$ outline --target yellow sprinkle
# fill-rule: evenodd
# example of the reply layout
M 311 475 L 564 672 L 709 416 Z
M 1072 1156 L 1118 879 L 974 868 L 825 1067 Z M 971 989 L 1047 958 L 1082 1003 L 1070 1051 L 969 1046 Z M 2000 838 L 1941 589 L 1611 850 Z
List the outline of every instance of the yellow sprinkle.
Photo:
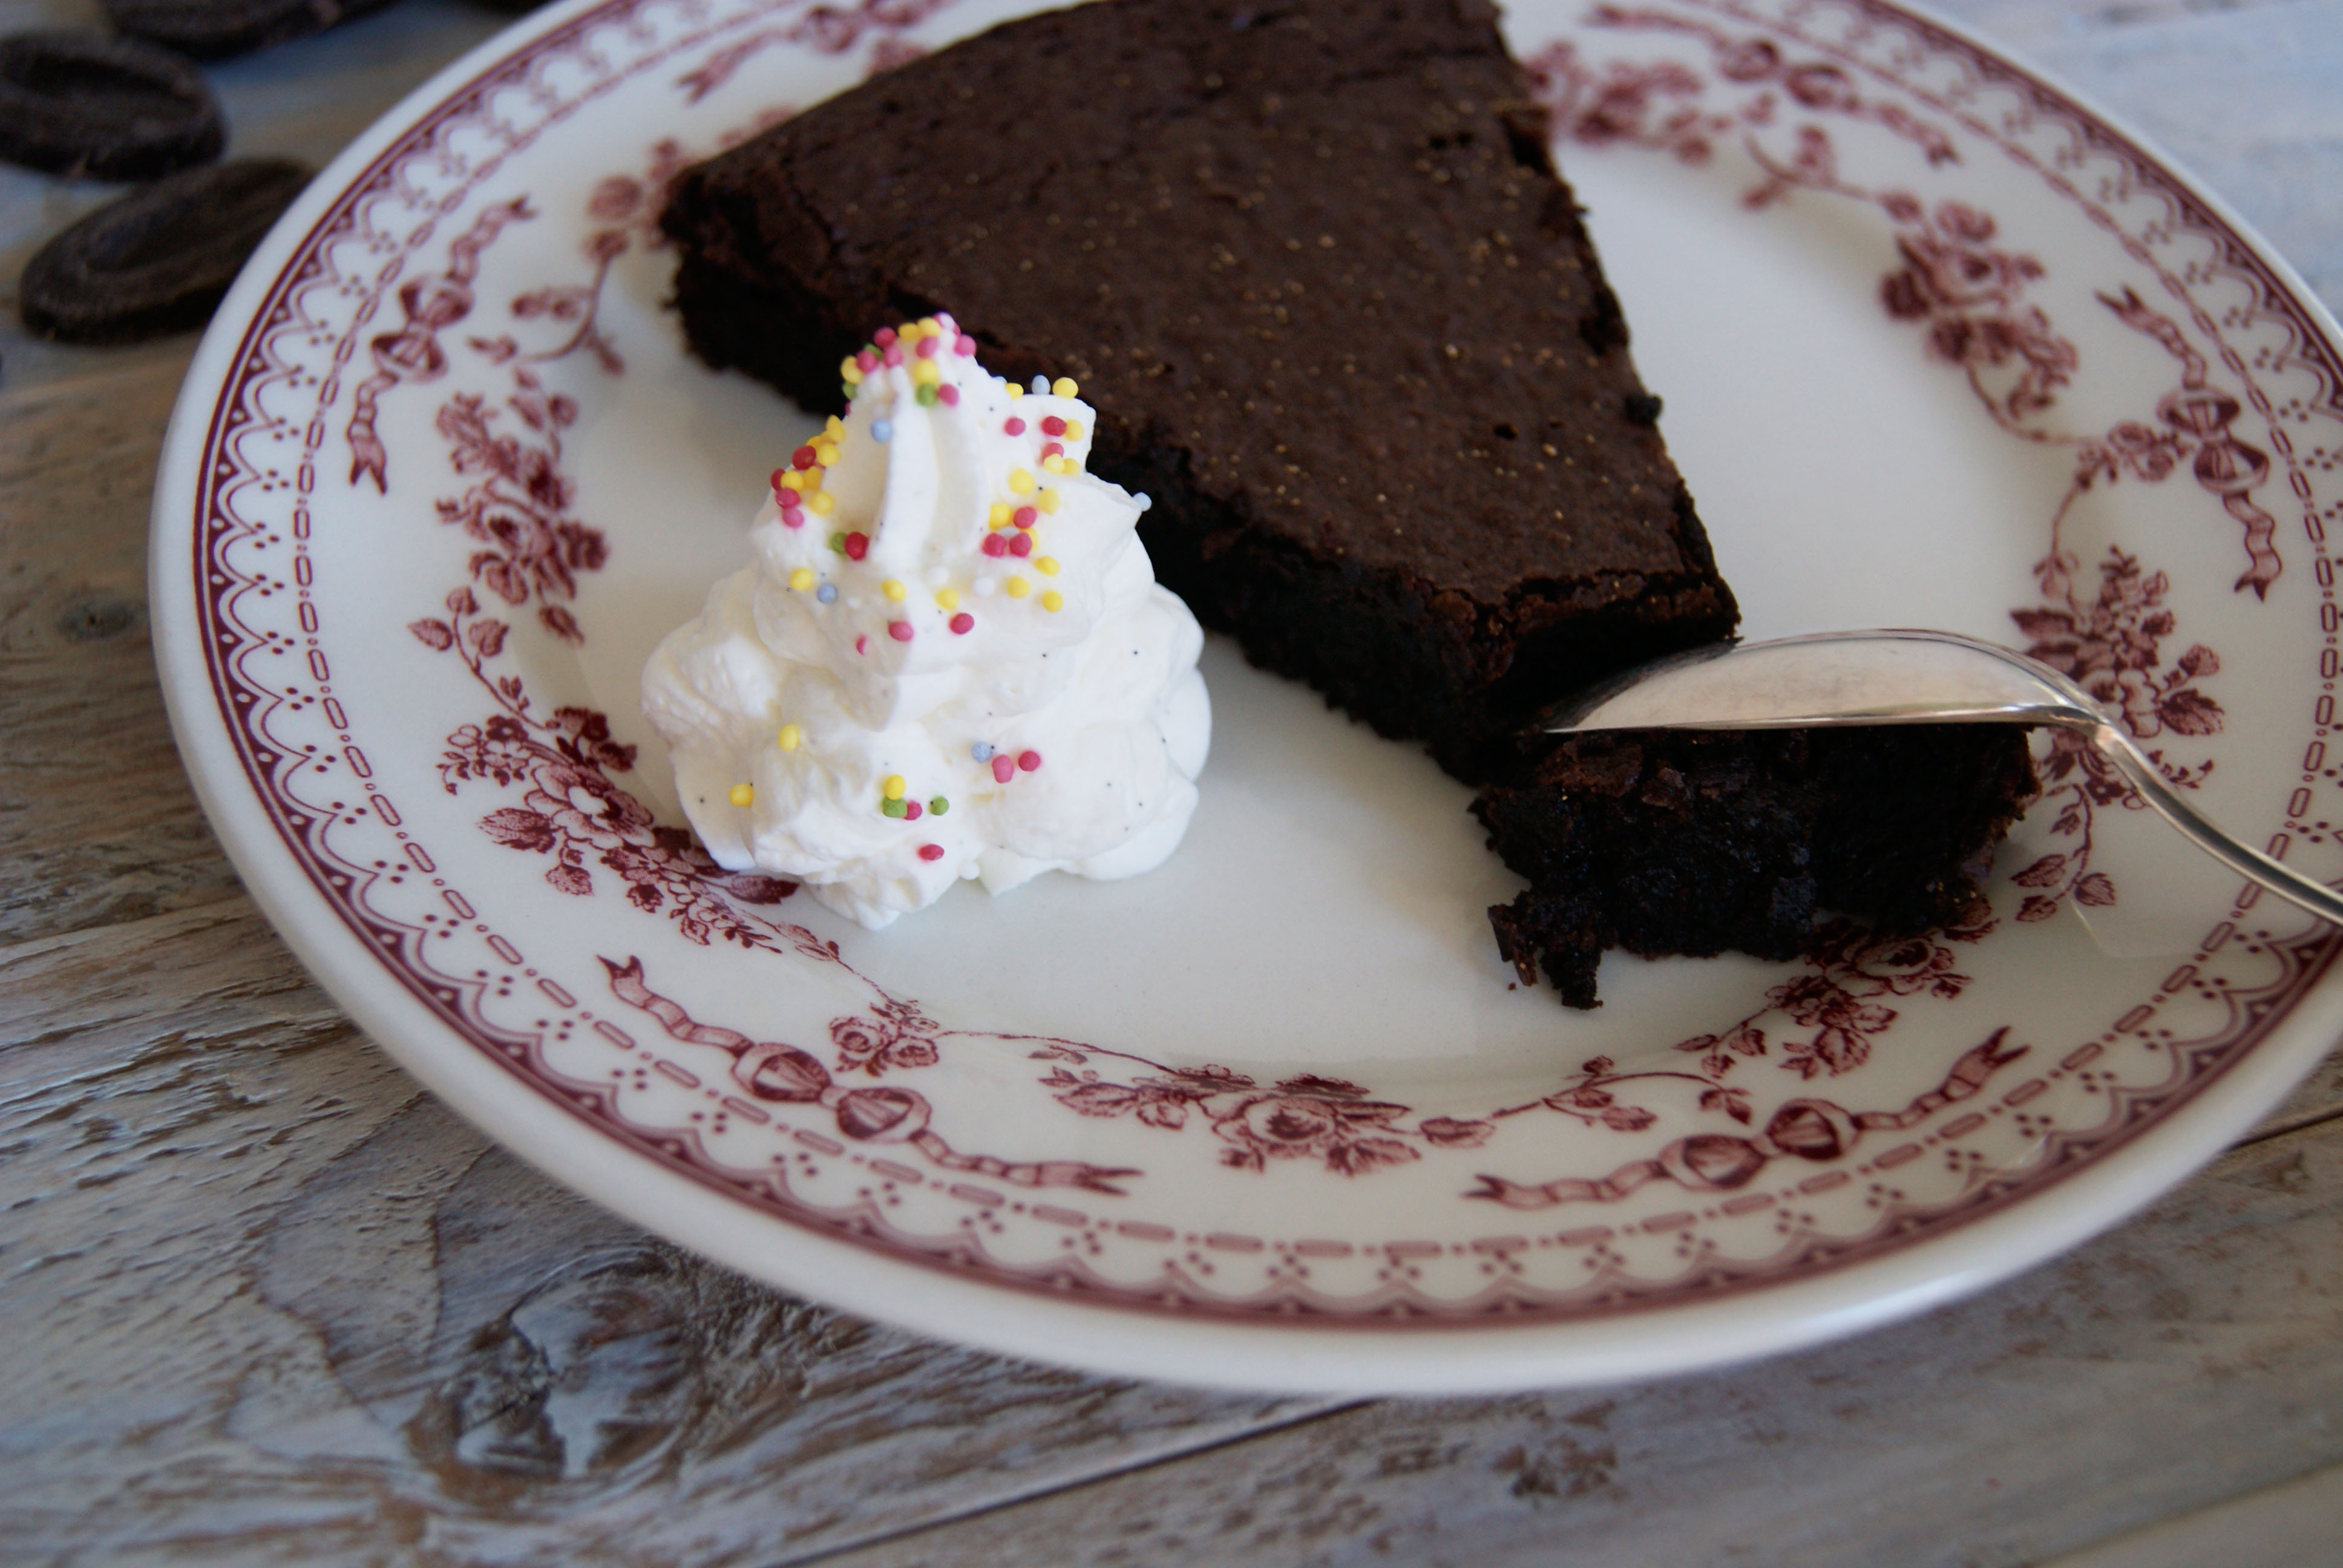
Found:
M 1041 512 L 1053 514 L 1058 511 L 1061 504 L 1059 492 L 1054 489 L 1043 490 L 1037 498 L 1036 504 Z
M 782 487 L 794 491 L 802 491 L 806 481 L 803 474 L 794 469 L 784 472 L 779 482 Z
M 934 598 L 939 607 L 948 610 L 957 608 L 960 598 L 956 590 L 948 588 L 936 591 Z
M 815 448 L 817 462 L 825 467 L 836 465 L 840 454 L 840 448 L 835 441 L 826 439 L 816 444 Z
M 833 415 L 827 418 L 824 434 L 833 439 L 840 438 L 844 433 L 844 427 L 842 420 L 839 416 Z
M 1052 455 L 1041 459 L 1041 465 L 1045 471 L 1054 475 L 1064 472 L 1064 461 L 1060 456 Z
M 815 575 L 810 568 L 801 567 L 792 570 L 788 580 L 792 589 L 800 592 L 809 591 L 815 585 Z
M 809 509 L 819 515 L 829 515 L 835 508 L 835 498 L 827 491 L 817 491 L 809 497 L 806 504 Z
M 882 795 L 889 799 L 900 799 L 904 798 L 907 787 L 906 781 L 900 775 L 894 775 L 887 778 L 882 783 Z
M 1031 586 L 1029 581 L 1021 576 L 1013 576 L 1008 578 L 1004 586 L 1009 596 L 1013 598 L 1021 598 L 1030 594 Z
M 915 385 L 932 385 L 940 382 L 940 369 L 932 359 L 921 359 L 915 362 L 912 367 L 912 376 Z
M 1035 488 L 1035 480 L 1030 471 L 1020 468 L 1012 471 L 1007 481 L 1008 487 L 1015 494 L 1023 495 L 1031 493 Z
M 1062 608 L 1064 602 L 1063 595 L 1054 590 L 1044 593 L 1041 597 L 1041 603 L 1046 611 L 1056 612 Z
M 850 357 L 841 363 L 841 377 L 849 386 L 859 386 L 865 377 L 859 366 Z
M 889 600 L 900 602 L 905 599 L 907 593 L 906 586 L 899 580 L 890 578 L 881 582 L 882 592 Z
M 1013 519 L 1013 509 L 1005 503 L 994 503 L 990 507 L 988 516 L 988 527 L 994 531 L 1009 527 Z
M 1078 392 L 1077 383 L 1071 377 L 1061 377 L 1052 383 L 1051 389 L 1053 394 L 1061 397 L 1071 398 L 1076 397 Z
M 1054 558 L 1045 556 L 1033 558 L 1032 566 L 1044 576 L 1053 577 L 1058 574 L 1061 568 L 1060 564 Z
M 940 335 L 940 327 L 936 319 L 931 317 L 920 319 L 917 324 L 919 334 L 922 337 Z
M 781 727 L 777 735 L 777 743 L 782 750 L 795 750 L 801 745 L 803 739 L 802 727 L 791 722 Z
M 1069 441 L 1081 439 L 1084 428 L 1077 419 L 1066 419 L 1064 436 Z
M 736 807 L 746 808 L 752 805 L 754 799 L 753 784 L 743 782 L 733 785 L 729 792 L 729 802 Z
M 1013 401 L 1024 396 L 1024 388 L 1013 383 L 1008 383 L 1006 388 L 1008 397 Z

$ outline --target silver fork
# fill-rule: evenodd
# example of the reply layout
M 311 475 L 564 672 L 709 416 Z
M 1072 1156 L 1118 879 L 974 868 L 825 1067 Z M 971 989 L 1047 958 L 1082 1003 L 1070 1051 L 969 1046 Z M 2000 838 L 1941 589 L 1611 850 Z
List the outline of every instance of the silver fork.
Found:
M 1824 633 L 1694 649 L 1640 667 L 1579 695 L 1554 715 L 1550 733 L 1651 728 L 1727 729 L 1951 722 L 1992 722 L 2055 727 L 2081 736 L 2113 765 L 2144 800 L 2201 849 L 2244 877 L 2328 920 L 2343 925 L 2343 896 L 2228 835 L 2182 798 L 2125 733 L 2066 676 L 2029 658 L 1980 639 L 1934 630 L 1885 629 Z

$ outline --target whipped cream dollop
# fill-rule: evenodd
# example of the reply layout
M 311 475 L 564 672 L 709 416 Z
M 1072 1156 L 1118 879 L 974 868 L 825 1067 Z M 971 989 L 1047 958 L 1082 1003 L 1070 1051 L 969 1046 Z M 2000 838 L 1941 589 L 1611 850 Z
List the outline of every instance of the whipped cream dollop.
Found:
M 643 712 L 668 743 L 685 810 L 708 851 L 726 869 L 759 869 L 799 879 L 822 905 L 877 930 L 969 879 L 999 894 L 1050 869 L 1109 879 L 1154 869 L 1177 847 L 1192 813 L 1210 739 L 1210 705 L 1197 664 L 1202 632 L 1182 601 L 1158 585 L 1134 528 L 1148 501 L 1084 472 L 1093 419 L 1071 380 L 1016 387 L 978 367 L 973 341 L 943 315 L 878 335 L 842 367 L 851 405 L 779 470 L 749 532 L 756 562 L 714 585 L 701 614 L 660 642 L 643 674 Z

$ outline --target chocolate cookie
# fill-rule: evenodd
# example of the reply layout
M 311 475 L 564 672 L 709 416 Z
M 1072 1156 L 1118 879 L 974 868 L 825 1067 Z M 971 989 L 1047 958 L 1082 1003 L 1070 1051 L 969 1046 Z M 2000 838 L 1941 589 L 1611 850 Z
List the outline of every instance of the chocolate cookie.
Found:
M 63 31 L 22 34 L 0 40 L 0 158 L 45 172 L 112 180 L 148 179 L 216 159 L 226 143 L 225 123 L 218 104 L 197 71 L 186 60 L 137 41 Z
M 26 329 L 39 336 L 73 342 L 125 342 L 197 327 L 206 320 L 248 256 L 311 176 L 307 168 L 280 160 L 239 160 L 176 175 L 103 207 L 55 236 L 27 264 L 20 284 L 20 313 Z
M 218 59 L 245 54 L 324 30 L 390 4 L 392 0 L 103 0 L 107 16 L 123 33 L 156 43 L 198 59 Z

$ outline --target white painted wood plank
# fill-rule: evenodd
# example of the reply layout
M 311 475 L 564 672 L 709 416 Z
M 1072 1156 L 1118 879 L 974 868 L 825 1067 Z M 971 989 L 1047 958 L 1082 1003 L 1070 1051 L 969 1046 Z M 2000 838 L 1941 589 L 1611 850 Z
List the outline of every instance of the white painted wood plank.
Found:
M 2288 1483 L 2065 1556 L 2040 1568 L 2317 1568 L 2343 1563 L 2343 1465 L 2312 1473 Z

